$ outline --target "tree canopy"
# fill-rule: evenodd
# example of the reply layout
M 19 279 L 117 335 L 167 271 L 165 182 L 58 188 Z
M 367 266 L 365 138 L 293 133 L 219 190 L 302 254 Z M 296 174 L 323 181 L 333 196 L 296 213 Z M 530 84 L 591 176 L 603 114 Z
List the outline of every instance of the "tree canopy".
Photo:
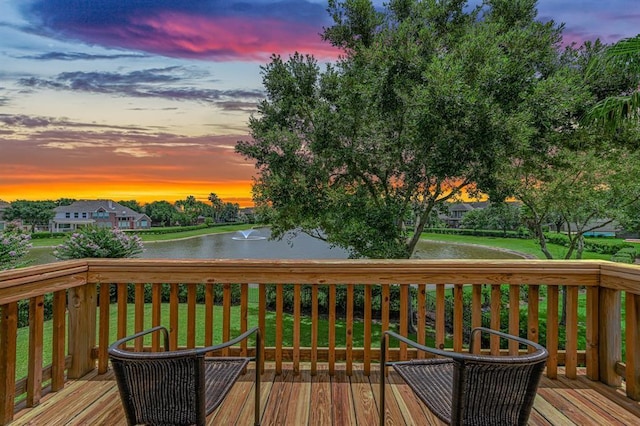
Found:
M 250 119 L 251 140 L 237 142 L 236 151 L 255 162 L 259 174 L 253 188 L 256 205 L 270 207 L 273 236 L 282 236 L 285 231 L 298 230 L 350 250 L 353 257 L 404 258 L 410 257 L 433 208 L 466 192 L 480 191 L 501 199 L 505 194 L 496 174 L 524 149 L 545 153 L 550 147 L 551 133 L 570 126 L 567 111 L 579 103 L 572 75 L 560 59 L 561 27 L 552 22 L 536 21 L 536 1 L 489 0 L 475 8 L 462 0 L 442 2 L 409 0 L 391 0 L 383 11 L 377 11 L 369 0 L 329 1 L 329 12 L 335 23 L 324 31 L 323 38 L 344 52 L 340 60 L 322 69 L 313 57 L 296 53 L 285 60 L 276 55 L 262 69 L 266 98 L 259 104 L 258 114 Z M 557 106 L 553 101 L 563 98 Z
M 54 208 L 57 206 L 55 202 L 50 200 L 44 201 L 17 200 L 12 202 L 8 208 L 4 210 L 3 217 L 6 221 L 21 220 L 26 225 L 30 225 L 32 232 L 37 225 L 48 226 L 50 221 L 55 215 Z

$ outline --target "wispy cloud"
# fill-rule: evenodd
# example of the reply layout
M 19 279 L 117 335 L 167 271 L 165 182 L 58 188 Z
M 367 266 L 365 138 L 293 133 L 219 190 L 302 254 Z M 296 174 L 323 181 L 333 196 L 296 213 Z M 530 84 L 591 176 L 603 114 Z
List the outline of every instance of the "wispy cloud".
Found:
M 140 54 L 90 54 L 78 52 L 49 52 L 36 55 L 29 55 L 17 56 L 18 59 L 29 59 L 46 61 L 53 60 L 69 61 L 84 60 L 99 60 L 139 58 L 144 58 L 148 55 Z
M 108 129 L 126 131 L 130 132 L 135 131 L 144 131 L 144 128 L 135 126 L 125 126 L 109 125 L 71 121 L 63 119 L 51 117 L 35 116 L 19 114 L 0 114 L 0 123 L 13 128 L 32 129 L 52 127 L 69 128 L 89 128 Z
M 187 85 L 199 76 L 195 71 L 187 70 L 181 67 L 166 67 L 168 68 L 143 70 L 126 73 L 104 72 L 84 72 L 78 71 L 61 73 L 51 79 L 46 79 L 33 77 L 23 78 L 18 81 L 21 86 L 32 88 L 40 88 L 106 94 L 144 98 L 158 98 L 181 101 L 194 101 L 206 103 L 221 103 L 221 107 L 225 109 L 229 106 L 226 102 L 242 102 L 255 105 L 259 99 L 264 98 L 264 93 L 259 90 L 223 90 L 199 88 Z

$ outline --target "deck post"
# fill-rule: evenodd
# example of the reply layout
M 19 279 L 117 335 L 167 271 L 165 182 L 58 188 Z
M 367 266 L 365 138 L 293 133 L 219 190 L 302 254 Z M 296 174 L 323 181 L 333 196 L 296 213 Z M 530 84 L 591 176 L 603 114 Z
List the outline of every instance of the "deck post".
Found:
M 68 370 L 68 377 L 72 379 L 79 378 L 96 368 L 96 363 L 92 353 L 96 343 L 96 324 L 97 302 L 97 285 L 94 283 L 76 287 L 70 288 L 68 295 L 69 329 L 69 352 L 71 356 L 71 365 Z
M 16 351 L 17 321 L 18 313 L 17 302 L 13 302 L 6 305 L 0 306 L 0 401 L 0 424 L 4 425 L 9 423 L 13 420 L 15 393 Z
M 600 318 L 599 325 L 599 358 L 600 380 L 604 383 L 611 386 L 618 386 L 622 384 L 622 379 L 616 372 L 615 365 L 622 359 L 621 352 L 621 296 L 620 291 L 608 288 L 601 287 L 599 291 L 600 300 L 599 307 Z
M 626 389 L 628 397 L 636 401 L 640 401 L 640 328 L 638 324 L 640 320 L 640 295 L 626 293 L 626 327 L 625 331 L 626 335 Z

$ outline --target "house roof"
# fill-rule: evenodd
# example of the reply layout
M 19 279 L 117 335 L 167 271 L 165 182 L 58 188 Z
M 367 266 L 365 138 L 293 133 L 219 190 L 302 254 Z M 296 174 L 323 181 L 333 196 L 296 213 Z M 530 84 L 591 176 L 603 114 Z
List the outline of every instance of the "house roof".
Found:
M 115 213 L 116 217 L 132 217 L 136 220 L 142 217 L 146 217 L 146 214 L 139 213 L 130 208 L 120 204 L 111 200 L 102 199 L 100 200 L 80 200 L 66 206 L 57 207 L 53 210 L 57 213 L 91 212 L 104 211 L 112 213 Z

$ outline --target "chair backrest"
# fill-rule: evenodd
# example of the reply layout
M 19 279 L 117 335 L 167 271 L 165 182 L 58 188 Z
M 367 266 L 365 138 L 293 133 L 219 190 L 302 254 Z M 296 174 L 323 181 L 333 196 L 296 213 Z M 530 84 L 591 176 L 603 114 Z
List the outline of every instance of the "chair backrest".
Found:
M 511 357 L 468 355 L 463 359 L 455 359 L 454 364 L 454 374 L 453 378 L 451 424 L 478 425 L 526 425 L 536 395 L 536 391 L 548 356 L 547 351 L 543 348 L 535 352 L 523 356 Z
M 163 352 L 146 354 L 136 353 L 129 355 L 124 351 L 110 349 L 110 356 L 126 415 L 129 424 L 171 424 L 180 425 L 205 424 L 205 401 L 204 356 L 188 351 Z

